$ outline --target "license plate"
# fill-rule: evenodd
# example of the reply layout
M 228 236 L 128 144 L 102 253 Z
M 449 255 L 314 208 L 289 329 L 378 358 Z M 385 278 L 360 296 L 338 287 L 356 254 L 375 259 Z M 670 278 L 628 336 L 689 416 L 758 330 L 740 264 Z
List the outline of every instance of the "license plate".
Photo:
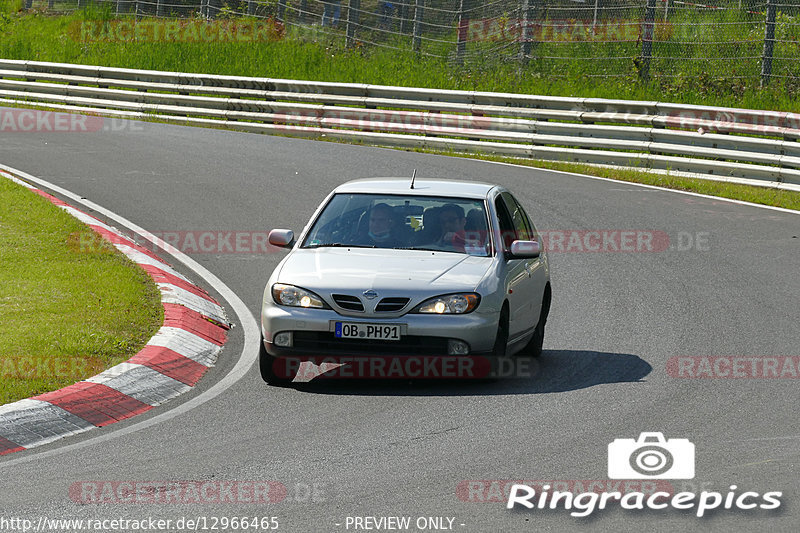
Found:
M 377 324 L 363 323 L 335 322 L 335 338 L 355 338 L 369 340 L 400 340 L 401 336 L 401 324 Z

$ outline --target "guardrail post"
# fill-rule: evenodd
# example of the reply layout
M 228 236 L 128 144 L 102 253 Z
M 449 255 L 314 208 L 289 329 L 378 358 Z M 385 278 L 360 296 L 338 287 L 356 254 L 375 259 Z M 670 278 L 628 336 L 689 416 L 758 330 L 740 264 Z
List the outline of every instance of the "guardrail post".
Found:
M 419 52 L 421 48 L 421 24 L 423 16 L 424 4 L 424 0 L 415 0 L 415 6 L 412 42 L 414 51 Z
M 775 30 L 776 8 L 774 0 L 767 0 L 767 9 L 765 35 L 762 59 L 761 84 L 762 87 L 769 83 L 772 72 L 772 66 L 775 38 Z
M 466 49 L 466 43 L 468 32 L 468 19 L 464 9 L 467 7 L 467 0 L 460 0 L 459 5 L 459 14 L 457 34 L 456 60 L 459 64 L 463 62 Z
M 346 28 L 346 46 L 351 48 L 355 43 L 355 39 L 356 27 L 359 22 L 359 18 L 360 0 L 349 0 Z
M 532 44 L 533 34 L 532 21 L 534 17 L 534 0 L 524 0 L 523 4 L 522 37 L 520 52 L 520 59 L 522 64 L 526 64 L 530 58 L 532 50 Z
M 652 53 L 656 0 L 647 0 L 644 24 L 642 34 L 642 55 L 639 67 L 639 75 L 642 80 L 648 80 Z

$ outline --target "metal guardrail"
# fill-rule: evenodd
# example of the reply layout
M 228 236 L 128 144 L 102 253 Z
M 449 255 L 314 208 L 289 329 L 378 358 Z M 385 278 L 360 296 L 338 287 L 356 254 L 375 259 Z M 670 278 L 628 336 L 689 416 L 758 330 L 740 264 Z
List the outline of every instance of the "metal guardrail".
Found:
M 0 104 L 20 104 L 131 118 L 152 118 L 173 123 L 222 126 L 245 131 L 362 142 L 380 145 L 485 153 L 517 157 L 641 168 L 696 175 L 705 178 L 800 190 L 800 114 L 698 106 L 670 103 L 461 91 L 166 72 L 0 59 Z

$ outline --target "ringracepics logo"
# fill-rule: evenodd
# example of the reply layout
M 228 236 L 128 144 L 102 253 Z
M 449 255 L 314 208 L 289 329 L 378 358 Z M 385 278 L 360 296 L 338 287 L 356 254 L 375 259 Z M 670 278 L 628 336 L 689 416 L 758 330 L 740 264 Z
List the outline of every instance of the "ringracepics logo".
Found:
M 608 474 L 610 479 L 690 479 L 694 478 L 695 466 L 695 445 L 686 439 L 670 439 L 667 443 L 662 433 L 642 433 L 638 440 L 632 439 L 617 439 L 608 446 Z
M 723 509 L 752 510 L 758 508 L 764 510 L 779 509 L 783 492 L 773 491 L 762 494 L 751 491 L 740 491 L 737 485 L 730 485 L 728 492 L 702 491 L 699 495 L 694 492 L 678 492 L 659 490 L 654 492 L 636 491 L 623 492 L 619 490 L 603 491 L 589 491 L 578 494 L 562 490 L 550 484 L 534 485 L 519 483 L 511 486 L 506 505 L 506 509 L 514 509 L 518 505 L 526 509 L 553 510 L 562 507 L 575 517 L 586 517 L 598 510 L 603 510 L 611 503 L 618 503 L 623 510 L 662 510 L 671 508 L 678 510 L 694 510 L 697 517 L 703 517 L 710 511 Z M 695 446 L 687 439 L 665 439 L 663 433 L 640 433 L 639 439 L 617 439 L 608 445 L 608 473 L 610 479 L 693 479 L 695 472 Z

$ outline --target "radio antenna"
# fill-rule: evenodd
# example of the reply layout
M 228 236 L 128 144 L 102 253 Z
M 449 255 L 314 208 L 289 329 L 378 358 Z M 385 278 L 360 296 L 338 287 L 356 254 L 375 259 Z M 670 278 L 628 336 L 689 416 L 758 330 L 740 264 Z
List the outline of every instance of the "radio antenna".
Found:
M 410 189 L 414 189 L 414 183 L 417 171 L 414 168 L 413 172 Z

